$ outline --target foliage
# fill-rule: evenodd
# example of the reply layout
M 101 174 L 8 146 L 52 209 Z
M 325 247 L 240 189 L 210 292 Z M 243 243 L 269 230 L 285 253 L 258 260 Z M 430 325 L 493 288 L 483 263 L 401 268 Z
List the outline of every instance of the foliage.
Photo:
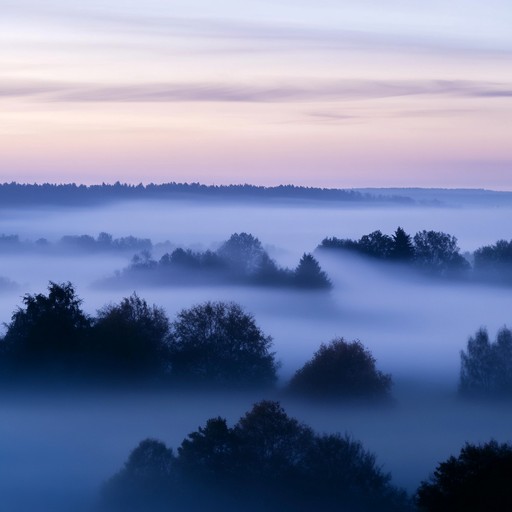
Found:
M 452 456 L 444 462 L 440 463 L 429 480 L 421 484 L 417 492 L 416 500 L 420 510 L 436 512 L 461 512 L 472 511 L 479 512 L 512 510 L 512 487 L 511 483 L 512 467 L 512 447 L 508 444 L 499 444 L 494 440 L 482 445 L 474 445 L 467 443 L 462 449 L 457 457 Z
M 159 379 L 168 371 L 168 358 L 167 337 L 169 330 L 169 321 L 164 311 L 156 306 L 149 306 L 147 302 L 134 293 L 130 297 L 122 299 L 119 304 L 109 305 L 99 310 L 95 320 L 91 341 L 91 352 L 92 362 L 100 371 L 113 377 Z
M 474 269 L 477 277 L 482 278 L 497 280 L 501 282 L 505 281 L 512 282 L 512 240 L 508 241 L 504 240 L 498 240 L 495 244 L 481 247 L 474 252 Z
M 401 261 L 412 261 L 415 256 L 415 251 L 414 246 L 412 242 L 411 236 L 407 234 L 403 228 L 398 227 L 392 237 L 393 243 L 392 249 L 390 255 L 391 259 Z
M 390 375 L 384 374 L 376 369 L 375 360 L 369 351 L 358 341 L 347 342 L 342 338 L 336 338 L 326 345 L 322 344 L 311 360 L 295 373 L 289 384 L 289 389 L 292 393 L 316 399 L 331 400 L 364 399 L 385 399 L 389 398 L 392 381 Z
M 362 252 L 367 255 L 384 259 L 389 259 L 393 253 L 394 249 L 394 241 L 390 236 L 382 234 L 381 230 L 377 230 L 369 234 L 362 236 L 359 241 L 358 244 Z
M 487 330 L 479 328 L 474 337 L 469 338 L 466 351 L 460 351 L 461 364 L 459 390 L 462 395 L 477 397 L 489 397 L 512 396 L 512 331 L 504 327 L 498 332 L 495 342 L 490 342 Z
M 265 335 L 257 326 L 252 316 L 244 312 L 240 306 L 234 303 L 216 302 L 208 302 L 180 312 L 171 326 L 169 341 L 172 375 L 176 378 L 198 383 L 202 382 L 221 385 L 232 384 L 256 385 L 271 384 L 276 380 L 277 364 L 271 351 L 272 338 Z
M 169 472 L 166 464 L 161 471 L 160 457 L 155 462 L 156 481 L 167 480 L 168 484 L 161 495 L 167 496 L 168 506 L 179 512 L 183 511 L 194 512 L 205 509 L 228 512 L 237 511 L 304 512 L 312 510 L 327 512 L 343 510 L 359 511 L 409 511 L 406 495 L 390 484 L 390 476 L 379 469 L 373 455 L 364 450 L 360 443 L 339 435 L 316 435 L 311 428 L 288 416 L 278 402 L 263 401 L 258 403 L 231 428 L 223 418 L 214 418 L 187 437 L 178 449 L 178 454 L 172 464 L 173 472 Z M 133 489 L 145 489 L 133 481 L 138 465 L 132 455 L 125 467 L 114 479 L 116 485 L 106 484 L 107 510 L 117 510 L 112 504 L 133 492 Z M 144 457 L 141 462 L 143 477 L 148 474 L 147 464 L 148 458 Z M 143 502 L 144 492 L 132 503 Z M 122 510 L 149 510 L 145 508 L 129 507 Z M 158 447 L 159 454 L 164 448 Z
M 257 274 L 261 266 L 266 253 L 259 239 L 250 234 L 242 232 L 241 234 L 235 233 L 225 242 L 221 246 L 216 253 L 224 260 L 237 272 L 247 275 Z
M 76 295 L 74 288 L 70 282 L 59 284 L 50 281 L 47 295 L 41 294 L 26 294 L 23 298 L 24 307 L 18 309 L 13 313 L 10 324 L 6 324 L 6 333 L 2 343 L 2 353 L 5 359 L 12 365 L 31 369 L 52 367 L 59 370 L 74 371 L 79 364 L 80 357 L 90 329 L 91 320 L 81 309 L 81 301 Z
M 313 256 L 305 254 L 295 271 L 279 267 L 264 249 L 259 239 L 250 234 L 242 232 L 234 234 L 215 251 L 196 252 L 189 249 L 177 248 L 171 253 L 164 254 L 157 263 L 147 251 L 135 256 L 130 267 L 124 270 L 122 276 L 139 279 L 146 283 L 152 279 L 155 284 L 233 284 L 327 289 L 332 286 L 327 276 Z
M 310 289 L 328 289 L 332 287 L 332 284 L 327 275 L 321 268 L 317 260 L 310 254 L 305 253 L 302 257 L 297 268 L 296 267 L 294 278 L 298 286 Z
M 461 254 L 455 237 L 442 232 L 430 231 L 423 230 L 417 233 L 414 237 L 414 248 L 415 258 L 417 265 L 426 270 L 441 275 L 453 274 L 469 269 L 469 264 Z

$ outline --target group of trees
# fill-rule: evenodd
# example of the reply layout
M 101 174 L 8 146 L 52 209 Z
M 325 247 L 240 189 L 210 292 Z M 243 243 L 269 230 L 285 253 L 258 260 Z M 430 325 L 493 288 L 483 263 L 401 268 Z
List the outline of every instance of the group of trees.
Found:
M 150 305 L 135 294 L 100 309 L 94 317 L 86 315 L 71 283 L 50 283 L 47 294 L 24 295 L 23 304 L 13 314 L 5 335 L 0 341 L 0 366 L 4 377 L 31 379 L 97 379 L 123 382 L 172 383 L 226 387 L 270 387 L 276 383 L 279 364 L 272 349 L 272 338 L 262 332 L 252 316 L 235 303 L 208 302 L 182 310 L 172 323 L 161 308 Z M 387 400 L 390 394 L 391 378 L 376 369 L 375 360 L 359 341 L 349 342 L 339 338 L 321 347 L 309 362 L 298 371 L 286 387 L 286 392 L 296 396 L 327 400 Z
M 455 237 L 446 233 L 434 231 L 419 231 L 413 236 L 407 234 L 403 228 L 398 227 L 392 236 L 384 234 L 379 230 L 363 236 L 359 240 L 331 238 L 324 239 L 319 246 L 320 249 L 341 249 L 353 251 L 376 258 L 384 260 L 402 262 L 413 264 L 423 270 L 440 275 L 451 275 L 465 273 L 470 267 L 468 261 L 462 256 Z
M 498 240 L 495 244 L 481 247 L 475 251 L 473 255 L 474 261 L 474 271 L 477 276 L 483 279 L 510 283 L 512 280 L 512 240 L 508 241 L 504 240 Z
M 270 349 L 272 340 L 257 327 L 252 316 L 244 312 L 238 305 L 230 303 L 206 303 L 182 311 L 172 323 L 161 308 L 149 305 L 136 294 L 100 309 L 95 317 L 87 315 L 81 310 L 81 302 L 70 283 L 59 284 L 50 283 L 47 294 L 24 295 L 24 307 L 15 310 L 0 345 L 0 363 L 3 367 L 3 375 L 15 375 L 27 377 L 84 378 L 97 377 L 103 379 L 142 381 L 188 380 L 195 383 L 203 382 L 225 384 L 236 382 L 240 385 L 268 385 L 276 380 L 277 363 Z
M 333 202 L 371 202 L 409 204 L 415 203 L 410 197 L 374 195 L 353 190 L 320 188 L 286 185 L 268 187 L 245 184 L 241 185 L 206 185 L 198 183 L 179 183 L 173 182 L 161 184 L 150 183 L 146 185 L 141 184 L 135 185 L 122 183 L 89 185 L 71 183 L 67 184 L 23 184 L 12 182 L 0 184 L 0 205 L 15 207 L 30 205 L 77 206 L 94 205 L 112 202 L 142 200 L 165 200 L 198 198 L 216 200 L 257 200 L 261 201 L 276 200 L 313 200 Z
M 463 512 L 472 511 L 476 512 L 503 511 L 512 510 L 512 446 L 508 444 L 501 444 L 493 440 L 482 445 L 466 444 L 461 450 L 457 457 L 452 456 L 438 465 L 432 476 L 421 484 L 416 494 L 416 503 L 420 511 L 431 512 Z
M 139 278 L 147 282 L 152 280 L 157 283 L 182 284 L 196 283 L 201 284 L 242 284 L 276 286 L 288 286 L 309 289 L 330 289 L 332 284 L 327 275 L 321 268 L 317 260 L 310 254 L 304 254 L 295 270 L 280 268 L 264 249 L 259 239 L 244 232 L 234 234 L 215 251 L 196 252 L 179 248 L 162 256 L 159 261 L 153 260 L 148 252 L 136 255 L 130 266 L 121 274 L 122 278 Z
M 315 510 L 326 512 L 344 510 L 355 512 L 403 512 L 415 510 L 429 512 L 507 511 L 512 509 L 512 446 L 494 441 L 479 445 L 466 443 L 457 457 L 452 456 L 438 465 L 430 477 L 421 483 L 412 499 L 391 484 L 391 476 L 383 472 L 376 463 L 375 456 L 364 449 L 361 443 L 339 434 L 318 435 L 311 428 L 288 416 L 278 402 L 264 401 L 257 404 L 231 428 L 222 417 L 209 419 L 204 426 L 191 433 L 183 440 L 176 453 L 161 441 L 150 439 L 143 440 L 131 453 L 123 468 L 102 486 L 101 509 L 111 512 L 149 512 L 169 510 L 193 512 L 205 510 L 224 512 L 246 511 L 250 512 L 271 511 L 308 512 Z
M 407 263 L 417 267 L 426 272 L 443 276 L 472 276 L 474 279 L 504 283 L 512 283 L 512 241 L 500 240 L 494 244 L 481 247 L 466 257 L 461 254 L 458 246 L 456 237 L 446 233 L 430 230 L 419 231 L 413 236 L 407 234 L 403 228 L 398 227 L 392 236 L 384 234 L 379 230 L 363 236 L 359 240 L 343 239 L 333 237 L 324 239 L 318 247 L 320 249 L 340 249 L 356 252 L 363 255 L 382 260 Z M 472 266 L 468 260 L 472 260 Z
M 339 435 L 318 435 L 311 428 L 288 416 L 278 402 L 263 401 L 257 404 L 231 428 L 223 417 L 212 418 L 183 441 L 176 454 L 162 442 L 149 439 L 142 442 L 131 454 L 123 469 L 106 484 L 102 492 L 105 510 L 128 512 L 161 510 L 238 512 L 283 511 L 296 512 L 349 510 L 354 512 L 371 511 L 410 511 L 410 504 L 404 492 L 391 485 L 390 475 L 383 473 L 377 464 L 374 455 L 366 451 L 360 443 Z
M 94 378 L 123 381 L 180 382 L 190 385 L 241 386 L 271 386 L 276 383 L 279 364 L 272 349 L 272 338 L 262 332 L 252 316 L 235 303 L 208 302 L 182 310 L 172 323 L 161 308 L 150 305 L 135 294 L 100 309 L 95 316 L 86 315 L 71 283 L 50 283 L 47 294 L 24 295 L 23 305 L 14 312 L 0 343 L 0 366 L 2 377 L 87 379 Z M 293 376 L 284 389 L 288 394 L 316 400 L 339 401 L 354 400 L 389 401 L 392 382 L 391 376 L 378 370 L 373 355 L 359 342 L 337 338 L 322 346 Z M 491 342 L 486 329 L 481 329 L 468 340 L 466 351 L 461 351 L 460 394 L 466 397 L 512 397 L 512 331 L 504 326 L 498 333 L 495 341 Z
M 0 250 L 5 251 L 31 251 L 60 252 L 65 251 L 86 252 L 90 253 L 95 252 L 123 252 L 148 251 L 152 249 L 153 245 L 150 239 L 130 236 L 115 238 L 110 234 L 106 232 L 101 232 L 96 238 L 89 235 L 66 235 L 60 238 L 57 242 L 53 243 L 45 238 L 40 238 L 34 241 L 26 240 L 21 240 L 18 235 L 12 235 L 0 234 Z

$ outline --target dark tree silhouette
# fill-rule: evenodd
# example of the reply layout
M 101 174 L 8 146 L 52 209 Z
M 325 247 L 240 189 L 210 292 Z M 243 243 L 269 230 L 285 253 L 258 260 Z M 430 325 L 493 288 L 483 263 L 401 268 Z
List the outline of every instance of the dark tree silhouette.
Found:
M 150 440 L 135 450 L 123 470 L 105 486 L 106 510 L 121 510 L 112 505 L 120 502 L 125 506 L 122 510 L 153 510 L 148 505 L 137 507 L 147 492 L 155 490 L 146 484 L 146 477 L 153 474 L 156 482 L 167 482 L 167 486 L 160 494 L 165 498 L 160 501 L 163 511 L 166 499 L 168 507 L 179 512 L 198 512 L 205 509 L 222 512 L 246 511 L 251 512 L 309 512 L 313 510 L 328 512 L 347 510 L 352 512 L 375 511 L 401 512 L 411 509 L 404 493 L 390 485 L 390 476 L 382 472 L 376 463 L 374 455 L 365 451 L 360 443 L 339 435 L 316 435 L 311 428 L 288 416 L 278 402 L 263 401 L 257 404 L 231 429 L 223 418 L 209 419 L 205 426 L 190 434 L 179 447 L 176 459 L 162 446 Z M 126 497 L 132 497 L 132 506 L 127 506 Z
M 503 284 L 504 281 L 509 283 L 512 279 L 512 240 L 508 241 L 504 240 L 499 240 L 493 245 L 481 247 L 474 252 L 474 270 L 476 277 L 487 279 L 496 280 Z
M 164 311 L 155 305 L 150 306 L 135 293 L 124 299 L 118 304 L 106 306 L 98 311 L 97 317 L 94 322 L 91 344 L 92 365 L 102 373 L 113 378 L 123 377 L 132 380 L 142 378 L 154 380 L 160 379 L 169 371 L 169 358 L 167 342 L 167 338 L 169 331 L 169 321 Z
M 442 232 L 430 231 L 423 230 L 417 233 L 414 237 L 414 242 L 415 262 L 418 266 L 427 271 L 442 275 L 456 274 L 469 269 L 469 264 L 465 258 L 461 255 L 455 237 Z
M 411 236 L 407 234 L 403 228 L 398 227 L 392 237 L 393 241 L 393 247 L 391 253 L 391 258 L 398 261 L 413 261 L 415 254 L 414 247 L 412 241 Z
M 382 234 L 381 230 L 377 230 L 367 235 L 361 237 L 358 243 L 358 247 L 360 251 L 369 256 L 370 256 L 382 259 L 389 259 L 393 253 L 394 245 L 394 241 L 390 236 Z
M 474 397 L 493 397 L 512 396 L 512 332 L 504 327 L 498 332 L 495 342 L 490 342 L 487 330 L 479 328 L 474 337 L 469 338 L 466 351 L 461 351 L 461 364 L 459 390 L 463 396 Z
M 302 288 L 321 289 L 328 289 L 332 287 L 332 284 L 327 275 L 321 268 L 317 260 L 310 254 L 305 253 L 302 257 L 295 271 L 294 278 L 296 284 Z
M 2 342 L 2 351 L 4 358 L 9 364 L 35 372 L 37 368 L 49 370 L 53 370 L 57 373 L 64 372 L 73 372 L 77 370 L 90 327 L 90 319 L 81 309 L 81 300 L 77 296 L 71 282 L 58 284 L 50 281 L 47 295 L 41 294 L 30 295 L 26 294 L 23 298 L 24 307 L 16 310 L 13 314 L 10 323 L 5 325 L 7 330 Z
M 257 238 L 250 234 L 243 232 L 234 234 L 218 249 L 217 253 L 220 257 L 228 262 L 232 268 L 243 274 L 251 275 L 252 274 L 257 274 L 261 267 L 266 254 L 261 243 Z
M 392 381 L 390 375 L 384 374 L 376 369 L 375 360 L 369 351 L 358 341 L 348 342 L 341 338 L 336 338 L 327 345 L 322 344 L 311 360 L 295 373 L 288 386 L 291 393 L 319 400 L 340 400 L 361 399 L 380 400 L 389 398 Z
M 457 457 L 452 456 L 444 462 L 440 463 L 428 481 L 422 483 L 417 492 L 416 499 L 419 509 L 430 512 L 463 512 L 472 511 L 476 512 L 503 511 L 512 510 L 512 447 L 508 444 L 499 444 L 494 440 L 482 445 L 474 445 L 467 443 Z
M 172 373 L 173 377 L 194 383 L 253 385 L 269 385 L 275 383 L 277 364 L 271 351 L 272 338 L 263 334 L 256 324 L 252 316 L 244 312 L 240 306 L 234 303 L 214 302 L 207 302 L 179 312 L 176 322 L 172 323 L 169 339 Z
M 172 450 L 160 441 L 152 439 L 145 439 L 131 453 L 122 470 L 102 486 L 102 504 L 106 508 L 100 507 L 106 512 L 111 510 L 122 511 L 149 511 L 153 512 L 169 510 L 169 505 L 179 492 L 175 457 Z

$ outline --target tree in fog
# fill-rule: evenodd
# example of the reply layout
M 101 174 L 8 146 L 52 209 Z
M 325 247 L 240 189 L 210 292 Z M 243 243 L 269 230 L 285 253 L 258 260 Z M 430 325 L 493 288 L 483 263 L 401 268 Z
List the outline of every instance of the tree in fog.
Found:
M 387 235 L 383 234 L 379 229 L 369 234 L 361 237 L 357 244 L 360 251 L 366 255 L 382 259 L 387 259 L 392 256 L 394 248 L 394 242 L 393 238 Z
M 38 367 L 50 369 L 71 371 L 79 365 L 80 361 L 90 328 L 91 320 L 81 309 L 81 299 L 77 297 L 74 287 L 70 282 L 58 284 L 50 281 L 47 294 L 26 294 L 23 298 L 24 306 L 17 309 L 13 314 L 9 323 L 5 325 L 6 333 L 2 341 L 2 354 L 5 360 L 12 364 L 34 369 Z
M 466 351 L 461 351 L 460 355 L 461 359 L 459 390 L 462 395 L 479 397 L 506 396 L 512 396 L 512 331 L 504 326 L 498 333 L 494 342 L 490 342 L 488 333 L 486 329 L 479 329 L 474 336 L 470 337 L 468 341 Z
M 174 378 L 196 383 L 251 385 L 268 385 L 275 383 L 278 365 L 271 350 L 272 338 L 264 334 L 256 324 L 254 318 L 235 303 L 217 302 L 207 302 L 181 311 L 171 325 L 169 344 L 172 374 Z
M 505 281 L 511 282 L 512 278 L 512 240 L 508 241 L 504 240 L 498 240 L 495 244 L 481 247 L 474 252 L 474 271 L 476 276 L 490 279 L 497 280 L 501 283 Z
M 391 253 L 391 258 L 398 261 L 403 261 L 405 262 L 414 260 L 415 253 L 413 244 L 411 236 L 407 234 L 403 228 L 398 227 L 393 235 L 392 234 L 393 245 Z
M 130 297 L 122 299 L 119 304 L 110 304 L 99 310 L 94 323 L 90 351 L 93 365 L 106 376 L 136 379 L 141 377 L 155 380 L 162 377 L 167 371 L 169 366 L 167 340 L 169 329 L 169 321 L 163 309 L 156 306 L 151 306 L 134 292 Z
M 471 511 L 480 512 L 512 510 L 512 446 L 508 444 L 499 444 L 494 440 L 482 445 L 474 445 L 467 443 L 461 450 L 457 457 L 452 456 L 445 461 L 439 464 L 433 474 L 428 481 L 422 482 L 417 492 L 416 501 L 419 509 L 429 512 L 462 512 Z
M 217 253 L 221 258 L 229 263 L 231 268 L 238 271 L 243 274 L 254 274 L 258 272 L 265 257 L 266 253 L 259 239 L 248 233 L 243 232 L 233 234 L 227 241 L 222 244 Z
M 176 459 L 172 450 L 162 442 L 154 439 L 145 439 L 131 453 L 122 470 L 107 481 L 102 487 L 102 504 L 105 508 L 99 507 L 106 512 L 112 510 L 121 511 L 152 511 L 168 510 L 169 504 L 177 492 L 177 480 Z
M 420 268 L 440 275 L 453 274 L 469 269 L 469 264 L 465 258 L 460 254 L 460 250 L 457 244 L 457 240 L 454 236 L 441 232 L 423 230 L 417 233 L 414 237 L 414 242 L 415 262 Z
M 176 458 L 165 446 L 149 439 L 134 451 L 121 471 L 104 488 L 106 511 L 152 511 L 150 503 L 161 497 L 158 510 L 175 510 L 179 512 L 198 512 L 206 509 L 221 512 L 282 512 L 308 512 L 315 510 L 334 512 L 349 510 L 354 512 L 373 511 L 399 512 L 411 510 L 404 492 L 390 485 L 390 474 L 383 473 L 377 464 L 374 455 L 366 451 L 360 443 L 344 435 L 318 435 L 308 426 L 289 416 L 277 402 L 265 401 L 258 403 L 231 428 L 223 418 L 213 418 L 186 438 L 178 449 Z M 147 484 L 148 474 L 158 485 L 159 491 Z
M 347 342 L 342 338 L 336 338 L 328 344 L 322 344 L 311 360 L 295 373 L 288 386 L 290 392 L 306 397 L 323 400 L 340 400 L 361 399 L 380 400 L 389 398 L 392 382 L 391 376 L 377 370 L 375 360 L 371 353 L 358 341 Z
M 327 275 L 321 268 L 317 260 L 310 254 L 305 253 L 302 257 L 294 273 L 294 280 L 298 287 L 316 289 L 314 288 L 323 289 L 327 289 L 332 287 L 332 284 Z

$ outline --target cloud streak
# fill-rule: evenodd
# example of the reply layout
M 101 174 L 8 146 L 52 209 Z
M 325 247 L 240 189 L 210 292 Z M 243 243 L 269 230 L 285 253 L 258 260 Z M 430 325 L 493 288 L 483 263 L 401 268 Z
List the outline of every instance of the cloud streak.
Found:
M 477 81 L 451 80 L 345 80 L 321 82 L 305 82 L 301 85 L 292 85 L 284 83 L 265 85 L 249 85 L 241 83 L 149 83 L 116 85 L 112 84 L 90 84 L 63 82 L 23 81 L 9 81 L 3 80 L 0 84 L 0 98 L 25 98 L 42 102 L 99 102 L 120 103 L 143 102 L 149 103 L 166 102 L 235 102 L 258 103 L 282 103 L 365 100 L 406 96 L 448 96 L 472 98 L 503 98 L 512 97 L 512 84 Z
M 104 12 L 85 9 L 58 9 L 43 8 L 33 5 L 28 13 L 19 7 L 11 6 L 6 15 L 41 20 L 59 21 L 66 26 L 72 25 L 81 30 L 98 31 L 111 35 L 115 33 L 141 37 L 180 38 L 201 40 L 210 45 L 207 51 L 214 51 L 211 46 L 212 42 L 227 46 L 219 50 L 236 52 L 245 51 L 302 51 L 306 49 L 330 50 L 395 51 L 406 53 L 467 54 L 473 58 L 479 55 L 512 56 L 512 47 L 505 45 L 468 38 L 463 39 L 435 34 L 413 34 L 409 32 L 392 33 L 384 31 L 356 30 L 346 27 L 333 28 L 310 25 L 304 21 L 297 24 L 278 22 L 252 21 L 206 17 L 192 17 L 163 15 L 158 17 L 140 14 L 136 16 L 120 12 Z

